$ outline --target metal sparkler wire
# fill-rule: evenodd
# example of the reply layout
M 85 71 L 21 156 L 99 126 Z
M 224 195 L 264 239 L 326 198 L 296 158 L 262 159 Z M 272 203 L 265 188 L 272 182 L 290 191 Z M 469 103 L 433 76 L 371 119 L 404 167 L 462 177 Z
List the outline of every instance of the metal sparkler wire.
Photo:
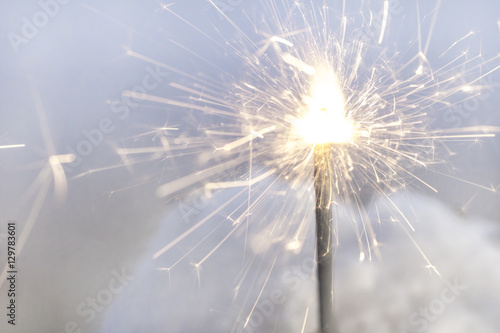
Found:
M 333 158 L 331 144 L 325 144 L 321 145 L 317 145 L 314 150 L 314 175 L 316 226 L 316 254 L 319 297 L 320 317 L 320 325 L 323 333 L 330 333 L 334 332 L 333 310 L 334 294 L 334 268 L 335 246 L 333 237 L 332 194 L 332 180 L 330 179 L 332 175 L 330 166 Z

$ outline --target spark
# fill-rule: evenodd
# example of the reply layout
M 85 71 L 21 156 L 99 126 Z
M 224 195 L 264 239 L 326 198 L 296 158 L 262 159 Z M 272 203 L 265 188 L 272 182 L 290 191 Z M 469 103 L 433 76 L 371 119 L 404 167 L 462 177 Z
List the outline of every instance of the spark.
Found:
M 159 197 L 165 197 L 182 189 L 218 174 L 229 168 L 232 168 L 247 161 L 244 159 L 240 158 L 227 163 L 222 165 L 215 166 L 175 180 L 169 183 L 159 186 L 156 191 L 156 195 Z
M 256 177 L 252 178 L 248 181 L 224 182 L 214 183 L 209 183 L 204 187 L 209 190 L 217 189 L 221 189 L 235 187 L 247 187 L 257 183 L 265 179 L 274 174 L 275 174 L 276 170 L 272 169 L 267 172 Z
M 215 210 L 203 219 L 201 220 L 195 225 L 178 237 L 173 241 L 158 251 L 153 255 L 153 259 L 157 258 L 174 246 L 185 238 L 207 221 L 220 211 L 226 207 L 228 205 L 234 200 L 242 194 L 243 194 L 244 190 L 242 190 L 225 203 L 221 205 Z
M 245 322 L 244 329 L 248 324 L 250 319 L 258 303 L 259 299 L 260 299 L 265 288 L 271 275 L 272 270 L 273 270 L 277 260 L 277 258 L 275 258 L 270 269 L 268 274 L 259 293 L 251 310 L 249 313 L 247 318 Z
M 378 44 L 382 44 L 385 32 L 387 26 L 387 22 L 389 14 L 389 0 L 384 0 L 383 19 L 380 34 L 378 41 Z
M 258 137 L 263 138 L 264 135 L 277 129 L 275 125 L 269 127 L 262 130 L 256 132 L 252 130 L 252 133 L 242 138 L 227 144 L 222 148 L 225 152 L 230 151 L 246 143 L 250 142 L 254 139 Z
M 221 115 L 231 117 L 235 115 L 232 113 L 213 108 L 200 106 L 192 103 L 182 102 L 170 99 L 137 92 L 127 90 L 122 93 L 123 96 L 128 97 L 150 101 L 184 108 L 187 109 L 195 109 L 204 112 L 209 112 L 215 115 Z
M 305 329 L 308 316 L 309 311 L 309 307 L 307 307 L 306 310 L 304 317 L 303 323 L 301 331 L 301 333 L 304 333 Z
M 0 149 L 5 149 L 20 148 L 24 148 L 25 146 L 25 144 L 15 144 L 11 145 L 0 145 Z
M 447 53 L 454 47 L 464 40 L 468 38 L 469 37 L 474 35 L 474 32 L 472 31 L 470 32 L 458 40 L 454 42 L 451 46 L 440 55 L 440 58 L 444 56 Z

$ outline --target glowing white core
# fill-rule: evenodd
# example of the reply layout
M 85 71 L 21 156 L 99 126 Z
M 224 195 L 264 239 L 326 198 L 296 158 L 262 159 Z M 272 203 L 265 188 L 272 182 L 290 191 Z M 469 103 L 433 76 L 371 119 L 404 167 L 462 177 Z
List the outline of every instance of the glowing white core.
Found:
M 345 115 L 345 106 L 344 97 L 337 79 L 333 70 L 317 70 L 313 77 L 309 94 L 305 101 L 307 107 L 307 111 L 303 118 L 297 119 L 294 123 L 295 128 L 306 141 L 313 144 L 338 143 L 343 143 L 351 141 L 353 136 L 353 124 Z

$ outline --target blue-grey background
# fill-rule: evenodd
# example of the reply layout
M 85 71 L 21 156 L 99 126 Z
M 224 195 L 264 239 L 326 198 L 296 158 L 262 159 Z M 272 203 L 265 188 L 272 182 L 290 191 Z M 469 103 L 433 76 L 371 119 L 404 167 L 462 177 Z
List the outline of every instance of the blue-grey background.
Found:
M 191 263 L 198 261 L 232 229 L 224 225 L 213 238 L 168 272 L 155 270 L 177 261 L 241 202 L 220 212 L 210 224 L 170 252 L 165 262 L 153 262 L 150 255 L 215 209 L 234 192 L 221 192 L 187 219 L 179 204 L 193 201 L 192 189 L 169 201 L 156 198 L 153 192 L 158 184 L 181 177 L 197 167 L 190 160 L 160 161 L 150 155 L 135 157 L 139 163 L 127 168 L 116 152 L 118 148 L 159 146 L 154 135 L 141 135 L 161 126 L 181 124 L 190 120 L 180 112 L 158 104 L 144 103 L 132 109 L 125 120 L 111 110 L 112 102 L 122 99 L 122 92 L 140 84 L 153 65 L 126 55 L 128 49 L 193 75 L 217 79 L 239 76 L 242 63 L 153 1 L 71 1 L 54 8 L 54 15 L 16 50 L 9 39 L 9 32 L 22 36 L 23 17 L 29 20 L 42 9 L 37 1 L 2 2 L 0 25 L 0 145 L 24 143 L 24 148 L 0 149 L 0 233 L 4 234 L 8 218 L 18 220 L 18 234 L 29 235 L 18 257 L 18 326 L 7 325 L 2 309 L 1 332 L 64 332 L 72 321 L 84 332 L 223 332 L 237 329 L 238 321 L 250 312 L 257 299 L 274 256 L 281 253 L 279 244 L 256 256 L 239 297 L 234 298 L 243 251 L 240 234 L 230 239 L 205 263 L 199 278 Z M 498 288 L 498 224 L 500 208 L 498 195 L 467 183 L 472 181 L 490 189 L 500 186 L 499 138 L 449 145 L 454 154 L 449 164 L 436 169 L 454 178 L 430 172 L 424 175 L 440 192 L 405 193 L 396 198 L 417 228 L 416 238 L 447 280 L 460 279 L 469 286 L 465 295 L 429 324 L 428 332 L 498 332 L 500 324 L 492 311 L 500 300 Z M 387 243 L 384 265 L 376 261 L 357 265 L 357 247 L 349 226 L 342 227 L 344 250 L 339 256 L 337 312 L 344 332 L 394 332 L 407 326 L 410 314 L 440 295 L 442 283 L 428 273 L 407 237 L 389 223 L 379 229 Z M 500 53 L 500 5 L 495 1 L 442 1 L 427 55 L 431 66 L 441 67 L 451 59 L 438 58 L 454 42 L 473 30 L 475 35 L 454 47 L 448 57 L 468 49 L 471 57 L 480 54 L 486 61 Z M 256 331 L 300 332 L 306 309 L 309 305 L 308 330 L 315 326 L 313 272 L 306 272 L 312 277 L 290 292 L 286 304 L 276 309 Z M 432 115 L 437 127 L 500 126 L 498 89 L 500 80 L 498 71 L 485 80 L 490 95 L 466 115 L 441 111 Z M 67 193 L 57 192 L 48 157 L 65 154 L 85 138 L 82 131 L 96 129 L 103 118 L 110 119 L 114 127 L 78 166 L 67 172 Z M 191 0 L 171 4 L 170 8 L 220 43 L 239 36 L 208 2 Z M 402 13 L 393 16 L 384 46 L 401 50 L 404 60 L 416 54 L 417 26 L 415 2 L 401 2 Z M 76 311 L 79 305 L 108 287 L 114 272 L 125 269 L 134 279 L 88 322 Z M 282 255 L 273 270 L 263 298 L 281 285 L 288 268 L 313 255 L 312 223 L 306 248 L 298 256 Z M 220 0 L 228 6 L 227 15 L 250 33 L 247 16 L 258 21 L 263 8 L 251 1 L 232 2 Z M 171 72 L 150 94 L 169 98 L 182 97 L 168 82 L 184 82 L 180 75 Z M 436 2 L 420 0 L 422 35 L 427 36 Z M 379 12 L 383 1 L 372 1 L 364 6 Z M 360 3 L 351 2 L 346 13 L 359 13 Z M 471 78 L 496 66 L 492 62 L 475 71 Z M 2 268 L 6 246 L 5 239 L 0 238 Z M 2 285 L 0 297 L 3 309 L 7 289 Z M 331 1 L 332 6 L 340 6 L 341 1 Z M 258 236 L 257 227 L 249 232 Z M 391 214 L 387 213 L 384 220 L 390 221 Z

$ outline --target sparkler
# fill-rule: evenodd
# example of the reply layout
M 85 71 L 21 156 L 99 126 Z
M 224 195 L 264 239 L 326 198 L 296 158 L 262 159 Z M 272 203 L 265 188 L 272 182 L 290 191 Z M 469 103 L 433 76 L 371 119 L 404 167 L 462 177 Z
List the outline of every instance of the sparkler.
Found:
M 313 170 L 316 217 L 317 254 L 321 326 L 325 333 L 333 330 L 333 261 L 335 253 L 333 206 L 339 203 L 352 203 L 354 207 L 349 212 L 358 237 L 361 260 L 370 259 L 379 246 L 364 208 L 362 197 L 367 191 L 386 198 L 407 231 L 414 229 L 387 194 L 409 185 L 408 180 L 433 190 L 432 186 L 416 174 L 415 168 L 427 168 L 440 161 L 435 155 L 440 140 L 476 140 L 482 137 L 492 137 L 491 129 L 479 127 L 452 131 L 429 129 L 427 111 L 449 107 L 451 97 L 459 95 L 498 67 L 467 81 L 466 76 L 485 65 L 481 57 L 468 58 L 461 54 L 439 69 L 432 72 L 426 58 L 430 35 L 424 48 L 419 34 L 417 55 L 410 60 L 398 58 L 399 53 L 386 57 L 387 49 L 380 46 L 387 37 L 389 1 L 385 1 L 380 29 L 370 41 L 361 31 L 372 23 L 350 24 L 343 8 L 336 29 L 331 24 L 332 9 L 325 5 L 319 9 L 311 3 L 311 9 L 306 10 L 300 2 L 263 1 L 263 5 L 273 19 L 265 21 L 262 28 L 255 22 L 253 28 L 263 40 L 256 42 L 240 29 L 238 25 L 221 12 L 240 34 L 243 47 L 237 48 L 230 43 L 219 43 L 191 23 L 181 19 L 245 65 L 244 74 L 229 90 L 216 82 L 176 71 L 189 80 L 169 84 L 171 88 L 188 95 L 187 100 L 168 98 L 130 91 L 122 93 L 126 97 L 157 103 L 203 115 L 190 120 L 196 126 L 196 132 L 176 128 L 175 138 L 159 129 L 152 134 L 161 137 L 161 146 L 118 150 L 121 156 L 154 152 L 152 159 L 190 155 L 203 156 L 204 168 L 163 183 L 155 190 L 158 197 L 167 198 L 189 187 L 197 185 L 209 192 L 219 189 L 241 187 L 249 189 L 246 201 L 228 215 L 233 227 L 227 237 L 193 265 L 198 269 L 232 235 L 244 229 L 245 247 L 249 222 L 264 197 L 272 192 L 272 184 L 257 196 L 253 191 L 255 185 L 274 176 L 292 188 L 307 188 Z M 297 253 L 303 248 L 307 221 L 285 224 L 299 211 L 276 205 L 280 217 L 273 219 L 266 241 L 285 240 L 284 249 Z M 244 192 L 240 191 L 235 197 L 185 231 L 154 254 L 155 260 L 185 239 Z M 165 68 L 172 68 L 129 49 L 126 54 Z M 255 305 L 243 321 L 247 326 Z M 180 17 L 167 5 L 163 10 Z M 434 267 L 423 254 L 427 266 Z M 278 5 L 283 6 L 283 13 L 278 13 Z
M 82 21 L 82 10 L 72 11 L 56 18 L 81 37 L 67 44 L 50 31 L 30 46 L 36 52 L 15 58 L 22 61 L 5 72 L 13 105 L 2 112 L 2 126 L 16 132 L 15 138 L 0 141 L 0 170 L 13 170 L 5 177 L 1 216 L 16 216 L 20 222 L 17 254 L 33 272 L 30 261 L 54 253 L 46 269 L 59 271 L 57 255 L 69 263 L 75 252 L 87 258 L 91 247 L 101 258 L 98 267 L 142 246 L 144 236 L 155 230 L 142 213 L 150 208 L 144 202 L 168 201 L 168 219 L 161 219 L 165 232 L 151 254 L 163 277 L 158 285 L 138 282 L 132 289 L 141 293 L 145 288 L 166 299 L 166 311 L 151 298 L 144 302 L 128 302 L 135 309 L 161 313 L 159 321 L 139 322 L 150 317 L 140 314 L 115 316 L 110 310 L 130 293 L 115 298 L 105 312 L 125 323 L 129 317 L 139 328 L 163 326 L 163 330 L 200 331 L 200 327 L 190 328 L 193 319 L 217 332 L 311 332 L 314 312 L 306 302 L 294 302 L 295 294 L 314 295 L 306 288 L 314 268 L 302 269 L 293 290 L 279 277 L 303 256 L 312 262 L 313 206 L 316 214 L 316 260 L 319 285 L 320 327 L 325 333 L 345 324 L 333 316 L 334 299 L 333 276 L 339 224 L 351 224 L 358 239 L 360 260 L 372 260 L 380 245 L 371 224 L 384 222 L 366 204 L 364 197 L 374 195 L 384 198 L 391 212 L 386 214 L 411 237 L 413 226 L 389 195 L 398 189 L 419 187 L 435 190 L 419 172 L 447 159 L 446 141 L 475 141 L 493 137 L 497 129 L 482 126 L 432 129 L 429 114 L 443 120 L 442 113 L 467 100 L 485 101 L 483 78 L 497 70 L 496 59 L 466 46 L 476 38 L 472 32 L 453 37 L 455 42 L 435 47 L 431 36 L 442 23 L 437 18 L 444 1 L 401 1 L 405 13 L 396 18 L 389 10 L 396 1 L 382 0 L 337 1 L 331 0 L 258 0 L 254 1 L 202 0 L 166 4 L 160 16 L 142 23 L 147 5 L 137 1 L 117 10 L 109 3 L 98 4 L 112 29 L 96 20 L 94 29 L 75 30 L 69 23 Z M 71 163 L 76 157 L 65 149 L 70 142 L 74 148 L 89 137 L 78 132 L 66 134 L 65 128 L 89 131 L 93 113 L 62 111 L 70 105 L 86 107 L 104 102 L 91 86 L 104 93 L 126 82 L 115 82 L 123 75 L 107 75 L 111 81 L 85 82 L 90 78 L 100 78 L 120 63 L 133 73 L 135 61 L 161 79 L 154 82 L 149 75 L 125 84 L 131 88 L 113 101 L 101 117 L 111 118 L 117 130 L 102 137 L 87 149 L 84 163 Z M 209 204 L 194 207 L 184 200 L 182 212 L 198 211 L 182 222 L 175 203 L 195 188 Z M 209 2 L 221 9 L 221 3 L 242 4 L 234 12 L 220 11 L 226 22 L 204 20 Z M 197 284 L 212 289 L 200 293 L 184 308 L 192 284 L 187 277 L 194 272 L 197 279 L 215 277 L 213 281 Z M 40 331 L 61 331 L 65 322 L 29 320 L 22 324 L 47 323 Z M 116 60 L 113 45 L 127 43 L 126 63 Z M 33 73 L 28 90 L 18 67 Z M 130 237 L 130 222 L 136 222 L 142 232 Z M 6 280 L 8 266 L 0 266 L 0 287 Z M 286 303 L 274 302 L 276 283 Z M 101 229 L 104 211 L 116 214 Z M 301 306 L 302 313 L 289 315 L 289 304 Z M 482 186 L 470 182 L 482 191 L 499 189 L 497 184 Z M 132 200 L 119 199 L 118 191 L 131 191 Z M 261 322 L 255 320 L 262 304 L 268 306 Z M 58 82 L 68 87 L 57 94 L 50 93 Z M 69 123 L 84 114 L 89 118 L 78 126 Z M 109 241 L 98 248 L 88 236 Z M 423 252 L 419 264 L 434 268 Z M 70 62 L 44 62 L 64 59 L 74 46 Z M 86 286 L 76 283 L 74 301 Z M 69 193 L 71 199 L 63 212 L 60 203 Z M 33 106 L 20 99 L 31 91 Z M 80 260 L 82 270 L 98 266 Z M 188 32 L 194 32 L 204 39 L 198 44 Z M 170 295 L 169 286 L 171 272 L 176 288 Z M 95 175 L 121 169 L 110 177 Z M 203 7 L 203 14 L 183 19 Z M 87 65 L 99 70 L 99 77 L 92 74 Z M 69 67 L 84 59 L 76 72 Z M 292 322 L 295 316 L 303 320 L 302 326 Z M 133 209 L 130 220 L 120 218 Z M 48 54 L 55 44 L 65 46 Z M 100 287 L 94 281 L 88 294 Z M 115 23 L 126 30 L 118 35 Z M 71 220 L 58 228 L 64 216 Z M 67 239 L 68 230 L 79 236 Z M 46 289 L 60 287 L 57 280 Z M 90 215 L 98 224 L 83 220 Z M 78 216 L 87 206 L 89 215 Z M 143 8 L 134 15 L 134 4 Z M 107 149 L 115 148 L 117 159 Z M 280 326 L 286 321 L 295 328 Z M 452 117 L 469 117 L 454 112 Z M 43 89 L 36 88 L 40 77 Z M 32 108 L 34 117 L 25 117 Z M 110 189 L 108 199 L 101 195 Z M 185 288 L 177 288 L 179 279 Z M 138 281 L 146 274 L 136 274 Z

